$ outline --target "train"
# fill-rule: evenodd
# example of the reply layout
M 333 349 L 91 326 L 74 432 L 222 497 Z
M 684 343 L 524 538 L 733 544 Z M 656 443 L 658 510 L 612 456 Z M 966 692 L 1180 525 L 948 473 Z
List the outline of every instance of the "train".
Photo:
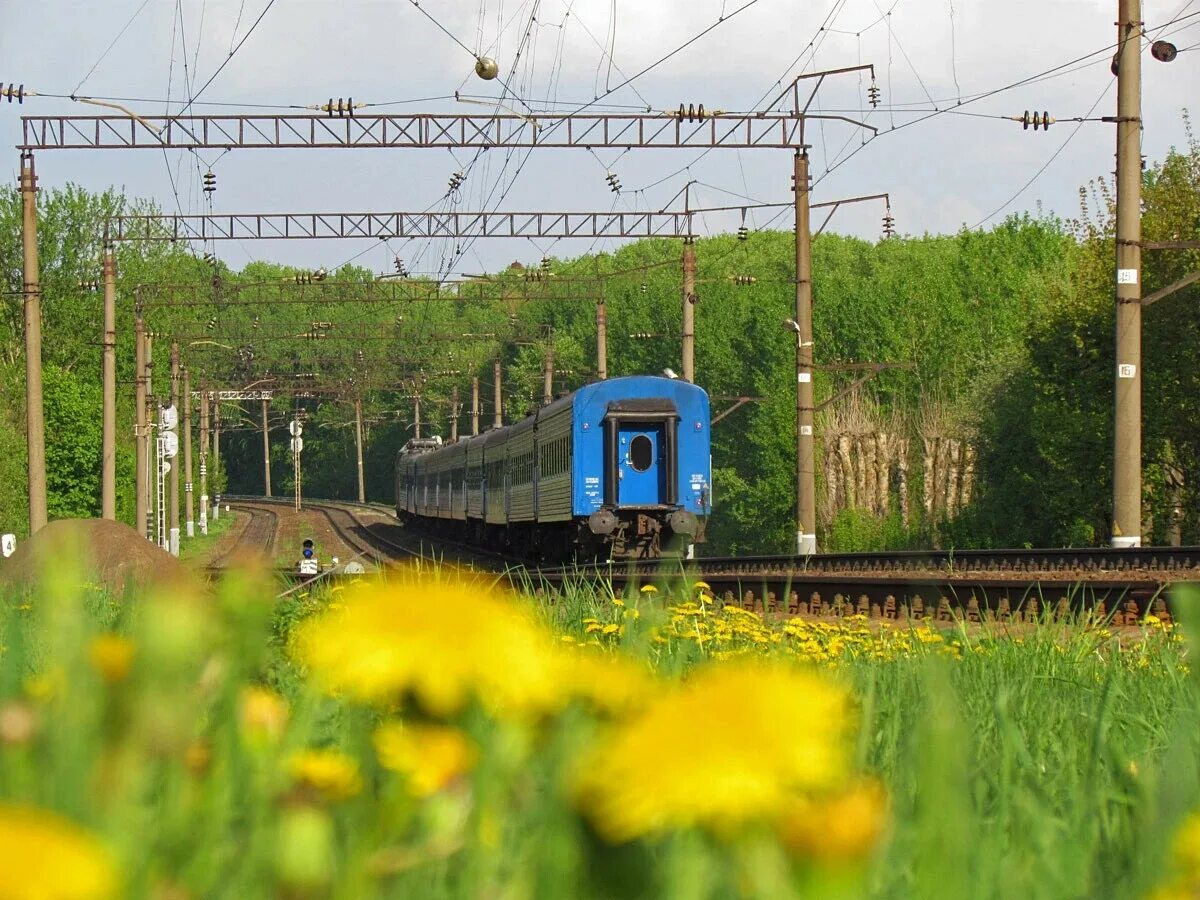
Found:
M 702 542 L 712 504 L 710 403 L 705 390 L 683 380 L 654 376 L 626 376 L 590 383 L 536 410 L 521 421 L 447 444 L 436 438 L 413 439 L 398 453 L 395 468 L 397 517 L 437 536 L 543 561 L 640 559 L 691 554 L 694 545 Z

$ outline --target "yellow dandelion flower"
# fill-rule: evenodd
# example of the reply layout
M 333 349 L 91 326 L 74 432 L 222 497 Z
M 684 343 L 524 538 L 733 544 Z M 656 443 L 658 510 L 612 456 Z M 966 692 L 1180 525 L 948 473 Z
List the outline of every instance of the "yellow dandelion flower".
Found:
M 406 777 L 408 789 L 414 797 L 427 797 L 440 791 L 473 767 L 477 754 L 474 744 L 457 728 L 431 725 L 406 725 L 396 721 L 379 726 L 374 735 L 374 745 L 381 764 L 387 769 L 401 773 Z
M 560 709 L 569 699 L 559 674 L 569 651 L 529 613 L 508 600 L 492 596 L 476 585 L 404 581 L 365 586 L 349 597 L 344 609 L 318 615 L 301 626 L 295 650 L 315 678 L 331 691 L 369 702 L 390 703 L 410 697 L 432 716 L 448 716 L 461 710 L 475 697 L 492 713 L 522 718 Z
M 886 794 L 878 783 L 869 780 L 828 797 L 800 799 L 787 808 L 778 821 L 778 830 L 785 847 L 798 856 L 835 864 L 860 860 L 873 850 L 882 836 L 887 818 Z
M 94 638 L 89 647 L 89 660 L 104 681 L 110 684 L 119 683 L 127 677 L 132 665 L 135 649 L 133 642 L 126 638 L 115 634 L 105 634 Z
M 651 584 L 646 584 L 648 585 L 643 585 L 640 589 L 640 593 L 657 593 L 658 591 L 657 587 Z
M 356 795 L 362 790 L 362 782 L 356 761 L 336 750 L 306 750 L 290 756 L 287 762 L 287 770 L 294 782 L 313 789 L 329 800 L 342 800 Z
M 617 727 L 584 756 L 573 780 L 573 796 L 603 837 L 615 843 L 645 835 L 698 823 L 723 833 L 747 821 L 778 815 L 791 795 L 811 789 L 826 789 L 840 782 L 846 768 L 846 741 L 849 727 L 848 696 L 844 690 L 811 674 L 763 665 L 727 665 L 699 671 L 686 684 L 658 695 L 636 716 Z M 744 752 L 747 745 L 757 748 L 753 756 Z
M 256 685 L 243 689 L 239 705 L 239 718 L 243 733 L 249 740 L 257 742 L 274 742 L 279 740 L 285 730 L 288 719 L 288 706 L 284 699 L 268 689 Z
M 617 597 L 613 597 L 612 601 L 615 606 L 623 608 L 626 605 L 622 598 Z
M 117 872 L 109 855 L 97 839 L 69 821 L 53 813 L 30 807 L 0 804 L 0 896 L 7 900 L 103 900 L 117 894 Z
M 702 591 L 711 591 L 711 586 L 706 582 L 702 580 L 694 582 L 693 587 L 694 589 Z

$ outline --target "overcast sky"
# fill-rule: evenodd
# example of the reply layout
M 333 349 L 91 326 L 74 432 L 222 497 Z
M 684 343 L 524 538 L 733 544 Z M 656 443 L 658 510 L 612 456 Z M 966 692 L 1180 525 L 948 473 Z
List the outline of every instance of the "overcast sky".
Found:
M 672 110 L 682 102 L 735 111 L 761 108 L 783 80 L 801 72 L 874 62 L 883 104 L 871 112 L 866 101 L 869 78 L 848 74 L 825 81 L 817 106 L 868 120 L 880 135 L 859 151 L 864 132 L 832 123 L 812 131 L 815 201 L 888 191 L 899 231 L 944 233 L 1038 207 L 1070 217 L 1077 211 L 1079 185 L 1113 170 L 1113 125 L 1060 121 L 1044 134 L 993 117 L 1037 109 L 1062 119 L 1113 114 L 1117 95 L 1109 66 L 1117 0 L 587 0 L 422 0 L 419 10 L 411 0 L 276 0 L 251 32 L 269 0 L 3 0 L 0 77 L 46 93 L 143 98 L 126 104 L 145 115 L 175 110 L 229 60 L 199 99 L 232 104 L 313 104 L 338 96 L 387 105 L 376 112 L 485 112 L 490 108 L 453 101 L 454 92 L 495 96 L 502 88 L 472 75 L 474 53 L 495 57 L 507 86 L 534 109 L 569 110 L 620 84 L 724 17 L 710 32 L 601 102 Z M 297 150 L 184 153 L 59 151 L 39 154 L 38 169 L 44 187 L 73 181 L 96 190 L 112 184 L 157 201 L 166 211 L 203 211 L 199 171 L 211 164 L 219 179 L 213 202 L 216 212 L 405 211 L 443 208 L 450 174 L 467 168 L 458 208 L 495 207 L 521 159 L 517 153 L 503 178 L 504 151 L 490 150 L 468 169 L 474 150 Z M 698 180 L 693 205 L 731 205 L 743 194 L 764 201 L 789 201 L 791 159 L 783 150 L 682 150 L 538 150 L 517 175 L 500 209 L 663 209 L 690 179 Z M 377 270 L 389 269 L 395 253 L 413 270 L 436 271 L 454 254 L 450 242 L 223 243 L 216 251 L 236 268 L 252 257 L 331 267 L 352 258 Z M 1185 139 L 1182 111 L 1200 84 L 1200 53 L 1190 50 L 1167 66 L 1144 55 L 1145 154 L 1154 160 Z M 467 272 L 610 247 L 612 243 L 487 240 L 472 244 L 454 270 Z M 1168 36 L 1182 49 L 1200 42 L 1200 0 L 1147 1 L 1143 16 L 1152 35 Z M 23 107 L 0 104 L 0 145 L 20 143 L 19 114 L 93 114 L 102 111 L 61 99 L 30 98 Z M 829 228 L 875 238 L 882 210 L 876 205 L 840 211 Z M 958 103 L 1090 54 L 1084 64 L 958 107 Z M 736 229 L 736 215 L 703 222 L 708 231 Z M 14 149 L 3 172 L 15 182 L 19 156 Z M 624 188 L 616 197 L 604 180 L 612 170 Z M 210 114 L 245 111 L 233 106 L 202 106 Z M 956 110 L 901 128 L 935 109 Z M 747 224 L 761 227 L 769 216 L 751 212 Z

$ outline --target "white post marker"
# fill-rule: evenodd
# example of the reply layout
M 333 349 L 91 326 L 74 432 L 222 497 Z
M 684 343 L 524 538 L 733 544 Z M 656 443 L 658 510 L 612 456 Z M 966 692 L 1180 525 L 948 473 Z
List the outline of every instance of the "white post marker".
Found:
M 16 548 L 16 536 L 12 533 L 5 533 L 0 538 L 0 553 L 6 558 L 12 556 Z

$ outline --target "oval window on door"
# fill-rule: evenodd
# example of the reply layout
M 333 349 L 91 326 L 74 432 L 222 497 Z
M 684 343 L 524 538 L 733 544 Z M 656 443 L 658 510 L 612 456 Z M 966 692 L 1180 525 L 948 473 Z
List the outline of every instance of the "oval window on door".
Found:
M 650 469 L 653 463 L 653 442 L 645 435 L 636 435 L 630 443 L 630 465 L 636 472 L 644 472 Z

